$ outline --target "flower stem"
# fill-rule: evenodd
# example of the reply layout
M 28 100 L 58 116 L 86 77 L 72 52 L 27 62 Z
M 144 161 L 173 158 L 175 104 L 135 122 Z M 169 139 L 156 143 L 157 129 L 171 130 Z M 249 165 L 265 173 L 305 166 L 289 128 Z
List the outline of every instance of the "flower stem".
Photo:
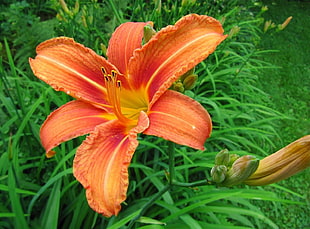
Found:
M 169 159 L 168 157 L 169 163 L 169 184 L 172 185 L 175 180 L 175 143 L 169 141 L 168 144 L 168 155 Z
M 142 208 L 139 214 L 133 219 L 132 219 L 127 228 L 129 229 L 133 226 L 136 221 L 137 220 L 142 216 L 149 207 L 151 207 L 152 204 L 158 199 L 166 192 L 170 189 L 171 185 L 169 184 L 167 185 L 161 190 L 150 199 Z
M 154 195 L 152 197 L 149 201 L 147 201 L 137 216 L 131 220 L 127 228 L 129 229 L 133 227 L 134 223 L 144 214 L 149 207 L 166 192 L 174 186 L 185 187 L 193 187 L 212 184 L 210 181 L 206 180 L 202 180 L 190 183 L 185 183 L 176 181 L 175 176 L 175 143 L 171 142 L 168 142 L 168 157 L 169 163 L 168 161 L 169 171 L 168 180 L 169 182 L 164 188 Z
M 173 186 L 175 179 L 175 143 L 169 141 L 168 143 L 168 147 L 169 173 L 169 183 L 161 190 L 150 199 L 142 208 L 140 212 L 135 218 L 131 220 L 128 226 L 128 229 L 129 229 L 134 225 L 135 221 L 139 219 L 152 204 L 158 199 Z
M 182 187 L 194 187 L 199 186 L 210 185 L 214 184 L 210 181 L 206 180 L 199 180 L 201 181 L 196 181 L 191 183 L 187 183 L 174 181 L 172 184 L 172 185 Z

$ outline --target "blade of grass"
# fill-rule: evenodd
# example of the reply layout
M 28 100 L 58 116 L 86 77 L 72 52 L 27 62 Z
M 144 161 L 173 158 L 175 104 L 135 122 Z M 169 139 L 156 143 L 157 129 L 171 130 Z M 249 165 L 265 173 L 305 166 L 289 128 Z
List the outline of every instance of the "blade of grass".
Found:
M 43 228 L 56 229 L 57 229 L 58 223 L 59 212 L 60 202 L 60 193 L 61 183 L 61 178 L 54 183 L 54 184 L 47 203 L 45 210 L 43 213 L 43 216 L 41 221 L 41 225 Z
M 29 228 L 25 218 L 25 213 L 24 215 L 23 209 L 19 196 L 16 191 L 16 185 L 14 169 L 11 163 L 8 174 L 8 182 L 9 194 L 9 198 L 11 202 L 12 209 L 15 216 L 14 220 L 16 228 L 20 228 L 27 229 Z
M 279 228 L 275 223 L 265 216 L 259 213 L 254 211 L 236 207 L 215 206 L 213 206 L 207 205 L 203 210 L 203 212 L 209 211 L 214 212 L 223 213 L 227 213 L 242 214 L 254 217 L 261 220 L 262 221 L 270 226 L 270 228 L 279 229 Z
M 120 220 L 116 223 L 108 227 L 107 229 L 118 229 L 122 228 L 125 224 L 132 220 L 139 215 L 139 214 L 141 210 L 141 209 L 138 210 Z
M 17 188 L 16 187 L 15 192 L 18 194 L 30 195 L 34 195 L 37 193 L 30 191 L 21 189 Z M 9 191 L 9 187 L 5 185 L 1 184 L 0 185 L 0 190 L 5 191 Z
M 59 173 L 55 176 L 50 179 L 45 185 L 40 188 L 40 189 L 32 199 L 29 204 L 28 207 L 27 213 L 30 215 L 34 204 L 39 197 L 54 183 L 58 180 L 62 178 L 64 176 L 69 175 L 67 174 L 72 174 L 72 168 L 69 168 Z
M 44 92 L 36 101 L 30 108 L 23 118 L 21 123 L 18 129 L 18 130 L 14 136 L 12 146 L 13 149 L 15 149 L 18 143 L 20 138 L 22 137 L 22 132 L 23 134 L 24 129 L 30 122 L 30 120 L 32 116 L 41 103 L 43 103 L 44 100 L 49 90 L 50 92 L 50 88 Z

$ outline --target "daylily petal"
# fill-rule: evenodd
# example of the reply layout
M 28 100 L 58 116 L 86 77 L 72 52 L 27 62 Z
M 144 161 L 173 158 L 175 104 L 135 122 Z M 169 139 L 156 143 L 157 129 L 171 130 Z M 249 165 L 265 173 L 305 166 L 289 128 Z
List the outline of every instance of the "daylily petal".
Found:
M 188 71 L 207 57 L 211 53 L 215 50 L 216 46 L 227 37 L 223 34 L 223 30 L 220 22 L 211 17 L 192 14 L 182 18 L 173 26 L 168 26 L 160 31 L 145 45 L 134 53 L 134 57 L 130 61 L 128 67 L 128 77 L 133 88 L 145 87 L 148 92 L 148 100 L 154 103 L 159 96 L 181 75 Z
M 172 141 L 178 144 L 190 146 L 190 147 L 203 150 L 205 141 L 210 135 L 212 128 L 212 124 L 211 119 L 207 111 L 196 101 L 176 91 L 168 90 L 163 94 L 151 108 L 151 109 L 148 113 L 150 121 L 150 127 L 143 132 L 144 134 L 153 135 Z
M 110 121 L 96 127 L 96 129 L 92 132 L 78 149 L 74 161 L 73 167 L 74 175 L 79 182 L 83 185 L 86 190 L 86 194 L 89 205 L 97 212 L 109 217 L 113 215 L 117 215 L 121 208 L 120 204 L 126 199 L 126 194 L 128 186 L 128 167 L 134 152 L 138 145 L 137 134 L 143 131 L 150 124 L 146 114 L 142 112 L 137 126 L 128 132 L 127 127 L 121 124 L 116 120 Z
M 104 97 L 105 93 L 104 82 L 104 78 L 100 68 L 103 67 L 109 72 L 116 68 L 102 57 L 98 55 L 90 49 L 74 41 L 72 38 L 60 37 L 43 42 L 36 48 L 37 54 L 35 59 L 29 59 L 31 67 L 35 75 L 42 80 L 53 87 L 56 90 L 63 91 L 76 98 L 81 98 L 85 100 L 97 103 L 105 103 Z
M 122 24 L 115 30 L 110 39 L 107 52 L 108 60 L 117 67 L 120 72 L 124 74 L 126 71 L 129 59 L 133 56 L 134 49 L 141 48 L 142 44 L 142 40 L 144 33 L 144 26 L 151 23 L 137 22 L 128 22 L 123 24 Z
M 50 155 L 50 150 L 55 147 L 61 143 L 71 139 L 79 136 L 84 135 L 94 130 L 94 127 L 107 121 L 105 117 L 107 114 L 101 109 L 99 109 L 87 103 L 78 100 L 76 101 L 72 101 L 62 106 L 50 114 L 41 127 L 40 134 L 41 142 L 47 153 L 47 155 Z

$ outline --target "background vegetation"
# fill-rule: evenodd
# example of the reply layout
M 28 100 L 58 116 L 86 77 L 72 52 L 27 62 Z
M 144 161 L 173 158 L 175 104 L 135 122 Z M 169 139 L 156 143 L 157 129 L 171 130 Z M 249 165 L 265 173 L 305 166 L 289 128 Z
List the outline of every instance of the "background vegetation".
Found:
M 209 177 L 215 154 L 224 148 L 241 155 L 250 154 L 262 157 L 309 133 L 309 93 L 310 89 L 309 70 L 309 46 L 307 37 L 309 33 L 307 11 L 310 7 L 309 2 L 285 1 L 281 0 L 271 2 L 226 0 L 212 1 L 141 1 L 108 0 L 104 1 L 66 1 L 67 8 L 55 0 L 18 1 L 6 0 L 0 3 L 0 78 L 0 136 L 0 228 L 127 228 L 129 223 L 135 228 L 220 228 L 270 228 L 305 228 L 310 226 L 310 192 L 309 169 L 298 175 L 279 183 L 265 187 L 250 187 L 242 185 L 234 188 L 220 188 L 213 186 L 205 186 L 194 188 L 175 188 L 166 193 L 146 210 L 137 223 L 133 224 L 134 219 L 152 196 L 162 190 L 167 182 L 165 172 L 168 168 L 167 142 L 162 139 L 141 135 L 139 147 L 135 154 L 130 170 L 130 185 L 126 202 L 118 217 L 105 218 L 92 211 L 88 206 L 83 188 L 72 176 L 72 162 L 76 148 L 84 138 L 79 138 L 57 147 L 57 155 L 50 159 L 45 158 L 44 151 L 40 144 L 39 133 L 40 126 L 50 112 L 71 99 L 63 93 L 56 92 L 35 77 L 29 68 L 28 57 L 35 57 L 35 48 L 40 42 L 56 36 L 68 36 L 104 55 L 109 38 L 115 27 L 126 21 L 154 21 L 157 30 L 176 21 L 188 13 L 206 14 L 221 20 L 229 38 L 217 49 L 215 53 L 197 67 L 196 72 L 199 76 L 197 87 L 185 93 L 203 104 L 211 114 L 214 126 L 212 136 L 206 143 L 206 151 L 198 151 L 177 145 L 175 167 L 178 181 L 191 182 Z M 286 29 L 279 32 L 274 27 L 264 32 L 264 24 L 268 19 L 279 25 L 291 14 L 293 19 Z

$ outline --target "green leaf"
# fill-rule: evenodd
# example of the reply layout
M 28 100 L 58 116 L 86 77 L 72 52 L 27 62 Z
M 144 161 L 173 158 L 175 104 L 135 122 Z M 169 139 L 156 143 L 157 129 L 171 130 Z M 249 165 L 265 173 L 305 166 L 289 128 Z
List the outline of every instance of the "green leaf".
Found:
M 62 184 L 61 179 L 58 179 L 54 184 L 49 197 L 47 204 L 43 213 L 43 218 L 42 216 L 41 224 L 42 228 L 51 229 L 57 229 L 58 223 L 59 212 L 60 202 L 60 194 L 61 182 Z
M 143 217 L 141 217 L 136 221 L 138 222 L 148 224 L 156 224 L 161 225 L 165 225 L 167 224 L 158 220 L 147 217 L 141 216 Z
M 13 212 L 15 214 L 15 218 L 14 219 L 16 228 L 21 228 L 25 229 L 29 228 L 27 223 L 25 217 L 19 196 L 16 191 L 16 184 L 14 170 L 12 164 L 11 165 L 9 169 L 8 178 L 9 198 L 10 199 Z

